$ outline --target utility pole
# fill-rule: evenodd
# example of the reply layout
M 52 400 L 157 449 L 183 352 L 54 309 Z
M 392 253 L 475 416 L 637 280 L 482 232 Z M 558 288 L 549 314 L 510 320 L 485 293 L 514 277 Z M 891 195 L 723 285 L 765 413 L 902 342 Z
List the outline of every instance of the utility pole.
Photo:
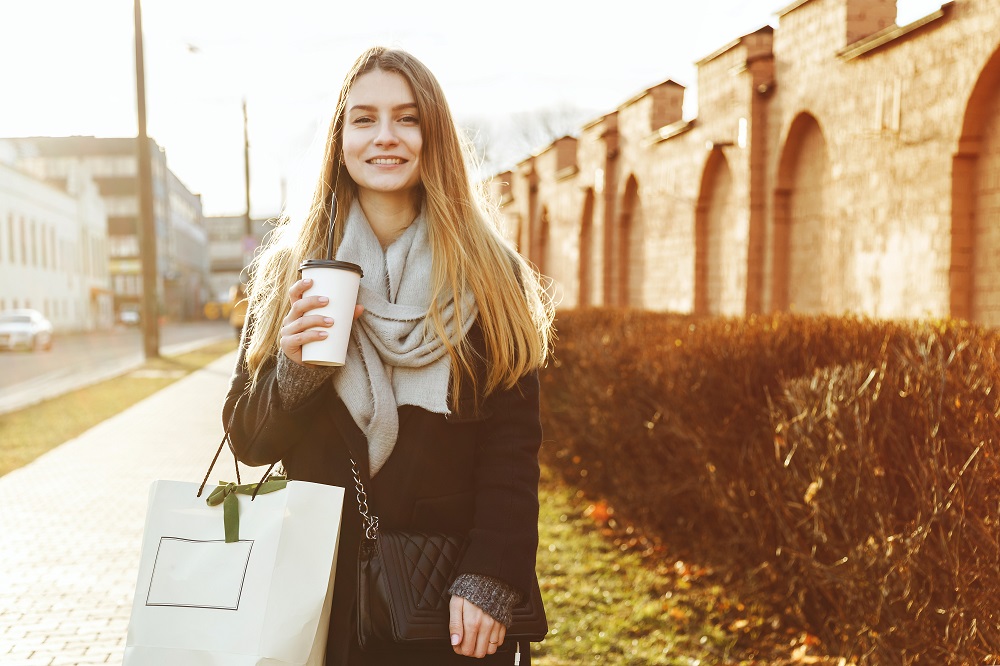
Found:
M 244 267 L 249 267 L 257 246 L 257 242 L 252 229 L 250 189 L 250 172 L 249 149 L 248 118 L 246 97 L 242 101 L 244 140 L 245 184 L 245 200 L 246 204 L 245 223 L 245 231 L 242 246 L 243 251 Z
M 147 359 L 159 358 L 159 340 L 156 238 L 156 228 L 154 214 L 150 144 L 147 134 L 143 44 L 140 0 L 134 0 L 135 47 L 138 130 L 137 149 L 140 206 L 139 211 L 138 231 L 140 242 L 142 289 L 142 322 L 144 354 Z
M 242 101 L 244 140 L 245 183 L 245 199 L 246 203 L 245 232 L 246 236 L 252 238 L 253 235 L 251 222 L 250 201 L 250 173 L 249 150 L 248 121 L 246 97 Z

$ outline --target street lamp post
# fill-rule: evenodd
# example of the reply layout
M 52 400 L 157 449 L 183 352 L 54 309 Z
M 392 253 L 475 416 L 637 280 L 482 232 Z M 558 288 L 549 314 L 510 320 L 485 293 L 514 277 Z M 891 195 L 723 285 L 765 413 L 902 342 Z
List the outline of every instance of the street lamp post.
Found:
M 156 254 L 156 231 L 154 213 L 150 146 L 147 134 L 143 44 L 140 0 L 134 0 L 135 47 L 138 131 L 137 148 L 140 209 L 138 228 L 140 244 L 142 287 L 142 322 L 144 355 L 148 359 L 159 357 L 159 343 L 158 300 Z

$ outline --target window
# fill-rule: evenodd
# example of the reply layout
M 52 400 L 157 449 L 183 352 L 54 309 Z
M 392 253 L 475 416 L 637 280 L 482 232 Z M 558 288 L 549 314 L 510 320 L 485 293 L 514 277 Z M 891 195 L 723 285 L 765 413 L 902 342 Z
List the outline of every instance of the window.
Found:
M 40 267 L 44 269 L 48 267 L 49 263 L 49 249 L 48 242 L 49 238 L 48 231 L 44 223 L 38 223 L 38 235 L 39 253 Z
M 135 257 L 139 256 L 139 243 L 138 236 L 134 235 L 124 235 L 120 236 L 108 236 L 111 257 Z
M 15 243 L 15 228 L 14 215 L 11 211 L 8 215 L 8 242 L 9 260 L 12 265 L 16 262 Z
M 38 228 L 37 221 L 33 220 L 30 223 L 30 241 L 31 265 L 37 267 L 39 262 L 38 251 Z
M 139 213 L 138 197 L 133 195 L 110 195 L 103 197 L 107 216 L 112 217 L 138 217 Z
M 123 156 L 107 155 L 103 156 L 92 157 L 86 160 L 86 164 L 90 169 L 93 176 L 98 177 L 132 177 L 136 176 L 137 170 L 137 159 L 132 156 Z
M 22 215 L 19 219 L 19 224 L 21 252 L 20 253 L 21 262 L 24 266 L 28 264 L 27 239 L 25 219 Z

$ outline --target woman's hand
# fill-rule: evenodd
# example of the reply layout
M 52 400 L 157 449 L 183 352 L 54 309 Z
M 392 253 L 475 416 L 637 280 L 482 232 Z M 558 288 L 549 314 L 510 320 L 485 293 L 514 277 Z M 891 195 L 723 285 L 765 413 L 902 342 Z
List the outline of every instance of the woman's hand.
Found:
M 450 614 L 449 628 L 453 649 L 456 654 L 480 658 L 497 653 L 498 648 L 503 644 L 506 631 L 506 627 L 492 618 L 479 607 L 460 596 L 452 595 L 449 606 Z
M 301 359 L 303 344 L 324 339 L 328 336 L 328 329 L 337 323 L 331 318 L 319 315 L 306 315 L 306 313 L 327 305 L 330 300 L 324 296 L 315 296 L 303 297 L 304 293 L 312 286 L 312 280 L 303 279 L 294 283 L 288 292 L 291 309 L 282 321 L 279 343 L 280 348 L 289 359 L 300 365 L 304 365 Z M 363 306 L 356 305 L 353 319 L 358 318 L 364 310 Z

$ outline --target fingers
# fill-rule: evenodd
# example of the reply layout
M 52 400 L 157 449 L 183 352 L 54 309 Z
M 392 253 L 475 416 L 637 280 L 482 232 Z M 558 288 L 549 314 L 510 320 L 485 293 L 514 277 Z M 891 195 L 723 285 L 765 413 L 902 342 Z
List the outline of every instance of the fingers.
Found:
M 449 605 L 449 630 L 451 643 L 456 653 L 461 654 L 459 647 L 463 637 L 463 606 L 464 598 L 452 595 Z
M 305 292 L 312 286 L 312 280 L 304 279 L 294 283 L 288 292 L 289 300 L 291 307 L 289 312 L 282 321 L 283 324 L 287 325 L 302 317 L 307 313 L 322 307 L 329 303 L 329 299 L 325 296 L 317 295 L 305 296 Z
M 307 343 L 324 339 L 329 336 L 328 328 L 334 324 L 334 320 L 328 317 L 316 316 L 307 316 L 295 320 L 280 329 L 280 335 L 279 345 L 286 353 Z
M 312 286 L 312 280 L 308 279 L 300 279 L 292 285 L 288 292 L 290 300 L 293 304 L 303 297 L 304 293 Z
M 327 329 L 335 323 L 332 318 L 319 315 L 308 315 L 307 313 L 325 306 L 330 300 L 324 296 L 305 296 L 306 291 L 312 286 L 312 281 L 308 279 L 297 280 L 289 289 L 288 295 L 291 306 L 290 310 L 283 320 L 279 335 L 279 346 L 287 357 L 296 363 L 301 364 L 301 349 L 304 344 L 321 340 L 329 336 Z
M 488 649 L 488 654 L 495 654 L 500 645 L 503 643 L 503 633 L 505 633 L 505 626 L 496 621 L 490 634 Z
M 364 311 L 364 306 L 360 305 L 356 305 L 355 307 L 354 316 L 354 320 L 356 320 L 361 316 Z
M 494 654 L 502 643 L 506 628 L 477 606 L 461 597 L 453 596 L 449 605 L 450 615 L 449 629 L 454 652 L 458 654 L 471 657 L 482 658 L 490 654 Z

